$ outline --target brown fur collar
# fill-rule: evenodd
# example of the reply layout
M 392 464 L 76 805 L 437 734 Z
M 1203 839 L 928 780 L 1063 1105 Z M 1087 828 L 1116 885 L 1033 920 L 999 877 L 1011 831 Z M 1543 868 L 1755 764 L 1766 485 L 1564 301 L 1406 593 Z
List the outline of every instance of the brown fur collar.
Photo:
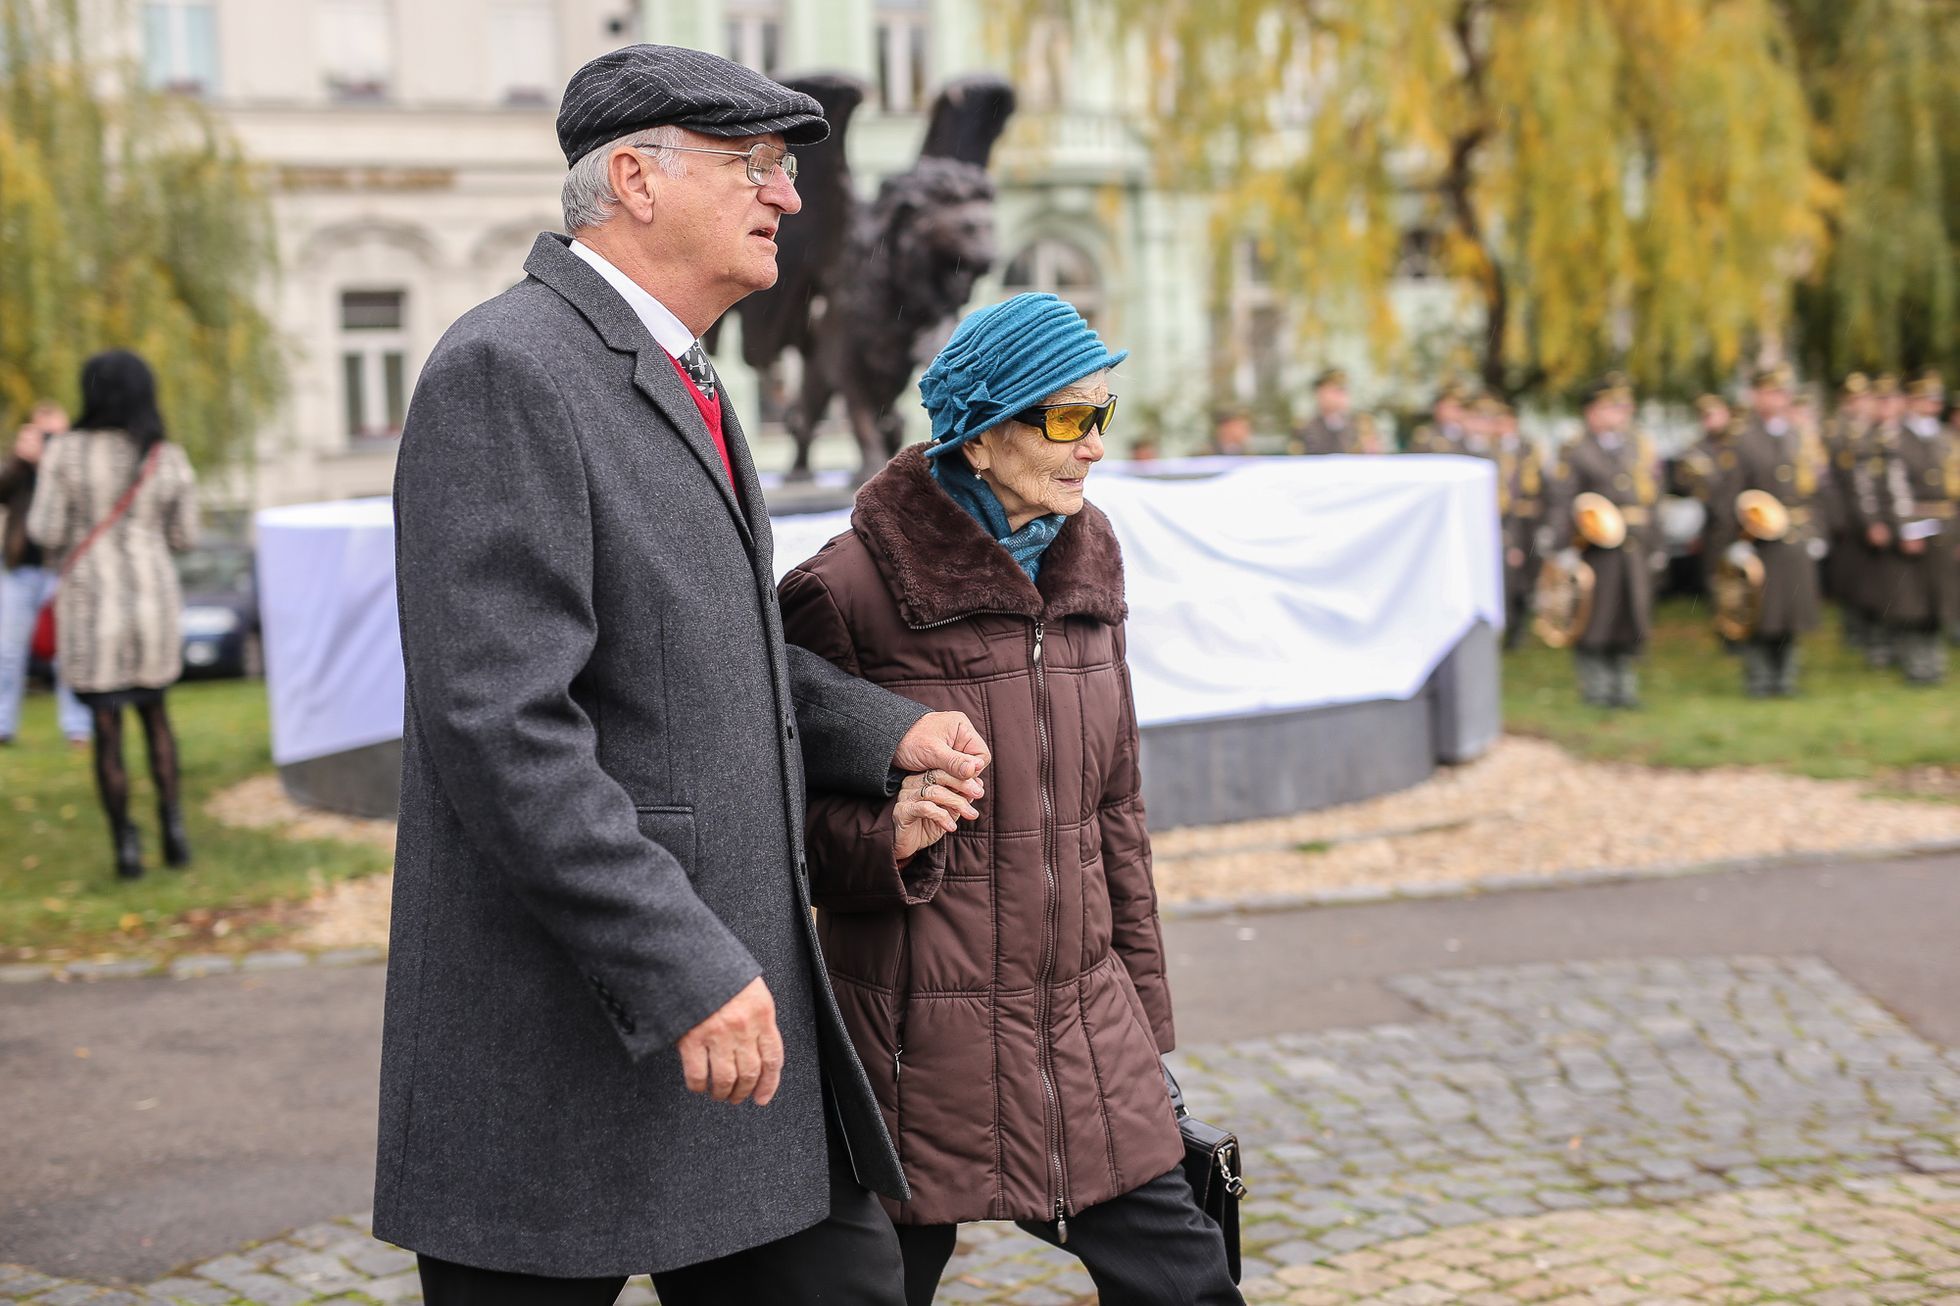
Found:
M 1126 618 L 1120 546 L 1106 516 L 1092 504 L 1068 521 L 1044 555 L 1037 588 L 1009 556 L 932 478 L 920 444 L 903 450 L 858 491 L 852 522 L 894 594 L 907 625 L 922 628 L 984 612 L 1053 620 L 1079 614 L 1114 626 Z

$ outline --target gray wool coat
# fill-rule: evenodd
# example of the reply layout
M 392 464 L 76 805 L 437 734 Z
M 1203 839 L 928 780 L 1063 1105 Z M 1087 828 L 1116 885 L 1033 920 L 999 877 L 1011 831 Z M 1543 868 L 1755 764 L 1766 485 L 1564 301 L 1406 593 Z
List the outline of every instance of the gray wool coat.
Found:
M 880 796 L 899 739 L 926 710 L 784 643 L 772 579 L 770 522 L 743 436 L 723 395 L 725 434 L 742 492 L 738 500 L 685 384 L 627 304 L 557 236 L 541 235 L 526 265 L 528 279 L 459 319 L 431 354 L 408 411 L 396 482 L 397 576 L 407 692 L 401 809 L 384 1034 L 374 1231 L 382 1238 L 455 1263 L 567 1278 L 662 1271 L 760 1245 L 820 1222 L 829 1212 L 823 1085 L 828 1084 L 860 1182 L 892 1198 L 905 1193 L 903 1176 L 817 955 L 803 847 L 805 786 Z M 787 1054 L 781 1089 L 769 1107 L 727 1105 L 687 1091 L 674 1042 L 760 974 L 772 990 Z

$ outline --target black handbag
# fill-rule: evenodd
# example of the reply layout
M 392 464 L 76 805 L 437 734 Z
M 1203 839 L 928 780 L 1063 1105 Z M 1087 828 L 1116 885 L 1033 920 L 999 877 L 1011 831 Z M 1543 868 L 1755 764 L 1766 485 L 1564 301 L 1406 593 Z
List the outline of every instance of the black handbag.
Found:
M 1235 1134 L 1190 1116 L 1176 1079 L 1165 1066 L 1164 1075 L 1185 1150 L 1183 1168 L 1202 1212 L 1221 1229 L 1233 1283 L 1241 1282 L 1240 1203 L 1249 1193 L 1243 1177 L 1241 1147 Z

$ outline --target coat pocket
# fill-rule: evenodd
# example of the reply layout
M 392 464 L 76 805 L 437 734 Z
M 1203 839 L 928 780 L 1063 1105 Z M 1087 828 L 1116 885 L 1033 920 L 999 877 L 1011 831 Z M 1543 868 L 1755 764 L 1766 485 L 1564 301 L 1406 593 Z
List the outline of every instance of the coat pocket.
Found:
M 678 861 L 691 880 L 695 877 L 697 861 L 695 813 L 689 806 L 651 806 L 635 808 L 640 833 L 665 849 Z

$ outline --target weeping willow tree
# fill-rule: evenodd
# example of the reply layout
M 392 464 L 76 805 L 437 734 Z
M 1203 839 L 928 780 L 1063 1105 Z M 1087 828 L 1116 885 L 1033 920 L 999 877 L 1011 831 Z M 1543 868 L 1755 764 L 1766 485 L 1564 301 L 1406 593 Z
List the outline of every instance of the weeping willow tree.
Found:
M 1490 387 L 1511 394 L 1567 388 L 1606 367 L 1623 367 L 1648 386 L 1685 389 L 1731 367 L 1755 343 L 1785 328 L 1792 283 L 1818 256 L 1830 186 L 1809 164 L 1807 108 L 1783 17 L 1772 0 L 1020 0 L 1012 41 L 1037 23 L 1134 36 L 1150 66 L 1145 97 L 1167 167 L 1220 196 L 1218 236 L 1259 235 L 1278 286 L 1307 307 L 1307 324 L 1360 322 L 1384 353 L 1398 335 L 1391 291 L 1412 244 L 1474 299 L 1484 329 L 1469 346 L 1471 367 Z
M 1955 260 L 1960 250 L 1960 10 L 1947 0 L 1785 0 L 1788 18 L 1801 59 L 1814 122 L 1814 155 L 1841 192 L 1829 216 L 1833 234 L 1830 259 L 1800 294 L 1804 357 L 1816 368 L 1835 374 L 1857 368 L 1896 369 L 1929 365 L 1960 368 Z
M 193 103 L 145 90 L 133 69 L 93 58 L 79 0 L 0 0 L 0 423 L 9 423 L 42 396 L 75 405 L 80 363 L 101 348 L 126 347 L 141 353 L 157 371 L 165 421 L 199 464 L 210 469 L 250 458 L 253 431 L 278 399 L 283 372 L 280 344 L 261 302 L 276 261 L 267 196 L 251 167 L 210 116 Z

